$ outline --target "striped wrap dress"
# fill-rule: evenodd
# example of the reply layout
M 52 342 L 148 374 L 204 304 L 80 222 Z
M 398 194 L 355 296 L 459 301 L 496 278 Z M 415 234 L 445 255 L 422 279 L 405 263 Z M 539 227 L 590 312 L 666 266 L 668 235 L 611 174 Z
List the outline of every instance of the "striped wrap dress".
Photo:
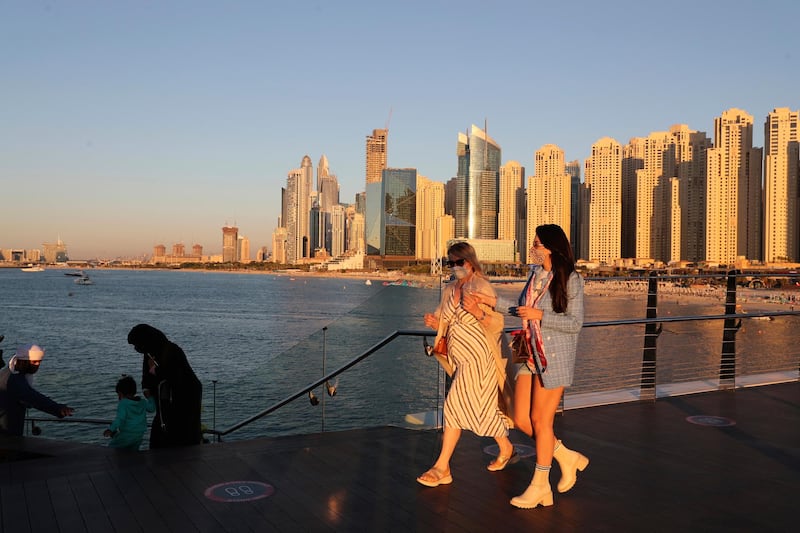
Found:
M 470 430 L 478 436 L 499 437 L 508 436 L 508 428 L 498 404 L 498 386 L 493 353 L 485 331 L 476 317 L 464 310 L 455 298 L 455 291 L 450 287 L 443 297 L 440 309 L 440 320 L 448 320 L 447 339 L 449 356 L 455 367 L 451 386 L 444 403 L 444 426 Z M 485 282 L 488 290 L 494 293 L 489 283 Z

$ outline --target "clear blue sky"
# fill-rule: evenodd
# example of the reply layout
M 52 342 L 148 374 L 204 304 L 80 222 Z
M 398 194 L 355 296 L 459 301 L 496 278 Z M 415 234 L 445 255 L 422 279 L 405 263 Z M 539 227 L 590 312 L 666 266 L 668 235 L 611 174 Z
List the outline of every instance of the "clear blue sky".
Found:
M 763 120 L 774 107 L 800 108 L 800 2 L 792 0 L 565 1 L 289 1 L 1 0 L 0 9 L 0 248 L 36 248 L 59 237 L 68 244 L 71 258 L 111 257 L 150 254 L 154 244 L 201 243 L 207 253 L 221 253 L 221 226 L 235 223 L 254 249 L 268 244 L 280 212 L 280 189 L 306 154 L 316 166 L 323 153 L 340 182 L 343 203 L 364 189 L 364 137 L 390 120 L 388 162 L 391 167 L 412 167 L 432 179 L 444 182 L 456 173 L 456 134 L 487 119 L 489 133 L 502 147 L 503 162 L 517 159 L 531 176 L 534 152 L 548 142 L 562 147 L 568 160 L 584 160 L 597 140 L 608 135 L 621 143 L 682 122 L 713 137 L 713 120 L 725 110 L 737 106 L 754 116 L 756 146 L 763 146 Z

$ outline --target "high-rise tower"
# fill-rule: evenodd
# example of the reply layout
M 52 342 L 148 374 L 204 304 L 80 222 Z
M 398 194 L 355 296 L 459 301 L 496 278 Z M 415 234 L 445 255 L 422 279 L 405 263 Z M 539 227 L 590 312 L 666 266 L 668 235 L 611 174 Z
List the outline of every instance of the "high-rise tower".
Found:
M 306 155 L 302 160 L 300 168 L 290 171 L 287 177 L 286 198 L 286 216 L 285 225 L 287 229 L 286 257 L 287 263 L 296 263 L 302 259 L 311 255 L 310 226 L 311 197 L 313 178 L 313 170 L 310 157 Z
M 585 162 L 585 185 L 588 195 L 586 206 L 586 217 L 588 232 L 587 247 L 585 251 L 589 261 L 612 262 L 620 257 L 621 247 L 621 173 L 622 147 L 616 140 L 607 137 L 599 140 L 593 145 L 591 155 Z
M 476 125 L 472 125 L 469 135 L 459 132 L 457 147 L 458 167 L 456 193 L 456 238 L 463 237 L 473 239 L 497 239 L 497 229 L 499 171 L 501 156 L 501 150 L 498 144 Z
M 788 108 L 775 108 L 768 116 L 765 124 L 764 147 L 765 162 L 764 235 L 764 260 L 768 262 L 800 262 L 800 203 L 798 185 L 800 177 L 800 165 L 798 148 L 800 139 L 800 111 L 791 112 Z
M 416 189 L 416 258 L 426 260 L 440 257 L 443 251 L 437 249 L 436 229 L 438 219 L 444 215 L 444 183 L 431 181 L 424 176 L 418 175 Z
M 381 182 L 382 172 L 387 166 L 387 155 L 388 129 L 374 129 L 371 135 L 366 137 L 366 184 Z
M 636 225 L 637 203 L 637 171 L 644 167 L 645 139 L 640 137 L 633 137 L 623 148 L 621 186 L 621 214 L 622 218 L 621 235 L 621 258 L 636 258 L 636 238 L 637 234 Z
M 680 259 L 696 262 L 703 260 L 705 255 L 706 185 L 707 157 L 708 150 L 712 147 L 712 142 L 705 132 L 692 130 L 686 125 L 676 125 L 669 128 L 672 136 L 676 163 L 676 175 L 679 181 L 680 229 Z
M 322 154 L 317 171 L 317 184 L 318 200 L 321 212 L 330 213 L 335 205 L 339 204 L 339 195 L 340 187 L 336 175 L 330 173 L 327 157 Z
M 554 144 L 548 144 L 536 151 L 535 156 L 534 175 L 529 178 L 527 198 L 527 242 L 531 244 L 534 240 L 536 226 L 544 224 L 558 224 L 570 239 L 571 199 L 571 176 L 566 172 L 564 151 Z
M 228 226 L 227 224 L 222 229 L 223 238 L 222 255 L 222 259 L 224 263 L 230 263 L 238 261 L 237 260 L 238 228 L 235 226 Z
M 517 161 L 509 161 L 500 167 L 499 172 L 498 207 L 498 219 L 497 238 L 501 240 L 514 240 L 516 244 L 516 253 L 518 257 L 524 257 L 523 252 L 526 240 L 525 236 L 525 168 Z
M 676 162 L 674 158 L 674 148 L 671 135 L 667 132 L 651 132 L 648 137 L 641 139 L 643 167 L 636 170 L 635 223 L 635 257 L 652 259 L 665 262 L 680 259 L 671 255 L 672 246 L 679 243 L 679 238 L 673 234 L 670 214 L 680 207 L 672 202 L 672 180 L 676 173 Z
M 706 195 L 706 233 L 705 237 L 706 261 L 733 265 L 739 257 L 758 260 L 762 257 L 761 242 L 761 148 L 753 148 L 752 139 L 753 117 L 740 109 L 731 108 L 715 119 L 714 148 L 708 150 Z
M 570 232 L 569 232 L 571 244 L 575 257 L 579 257 L 580 242 L 582 238 L 580 230 L 581 208 L 580 198 L 582 186 L 581 181 L 581 166 L 579 160 L 574 160 L 565 164 L 565 170 L 570 176 L 571 183 L 570 190 Z M 526 249 L 526 246 L 521 249 Z

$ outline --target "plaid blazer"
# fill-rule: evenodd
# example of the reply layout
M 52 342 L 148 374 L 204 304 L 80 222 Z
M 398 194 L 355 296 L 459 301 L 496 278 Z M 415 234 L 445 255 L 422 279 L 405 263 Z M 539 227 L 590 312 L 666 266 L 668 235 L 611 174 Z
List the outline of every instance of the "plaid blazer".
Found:
M 583 324 L 584 316 L 584 280 L 577 272 L 572 272 L 567 284 L 568 300 L 567 310 L 563 313 L 553 312 L 552 299 L 548 289 L 540 300 L 539 305 L 543 312 L 541 327 L 544 348 L 547 361 L 547 368 L 541 377 L 545 388 L 568 387 L 573 382 L 578 336 Z M 530 275 L 535 275 L 535 269 Z

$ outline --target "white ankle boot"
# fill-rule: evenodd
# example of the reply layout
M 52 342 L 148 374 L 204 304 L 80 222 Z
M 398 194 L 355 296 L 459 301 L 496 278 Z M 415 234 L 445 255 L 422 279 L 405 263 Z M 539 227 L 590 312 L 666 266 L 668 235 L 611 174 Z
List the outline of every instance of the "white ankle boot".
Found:
M 524 493 L 511 499 L 510 503 L 517 507 L 527 509 L 534 508 L 541 504 L 543 506 L 553 506 L 553 495 L 549 481 L 549 471 L 535 470 L 531 483 Z
M 554 458 L 558 461 L 562 474 L 557 486 L 558 491 L 562 493 L 567 492 L 575 485 L 577 477 L 577 471 L 582 471 L 589 465 L 589 459 L 578 452 L 569 449 L 564 446 L 563 442 L 559 441 L 560 446 L 554 451 Z

